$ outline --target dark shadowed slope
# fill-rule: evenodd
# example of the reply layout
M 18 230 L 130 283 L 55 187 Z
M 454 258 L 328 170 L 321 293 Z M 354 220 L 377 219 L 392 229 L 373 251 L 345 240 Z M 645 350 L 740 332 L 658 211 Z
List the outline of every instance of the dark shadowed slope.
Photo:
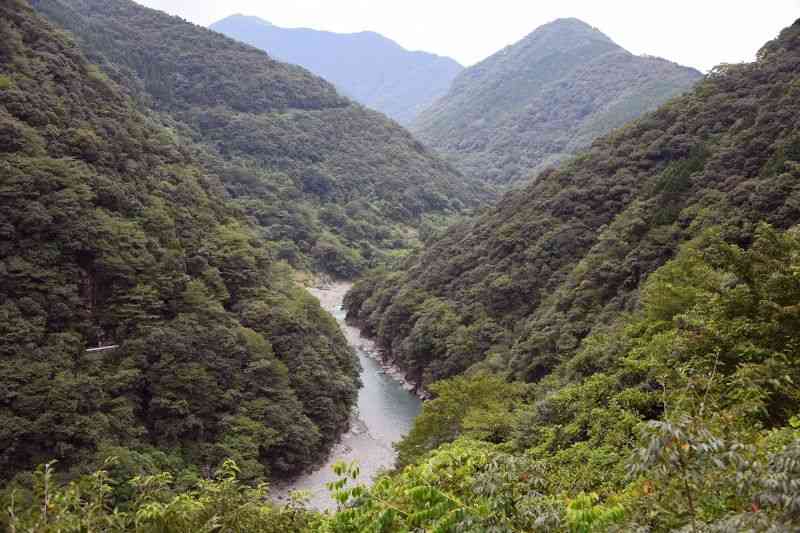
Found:
M 0 351 L 0 479 L 7 480 L 20 471 L 57 459 L 63 471 L 82 472 L 112 455 L 120 459 L 119 469 L 146 473 L 161 465 L 190 477 L 215 467 L 225 458 L 234 457 L 252 478 L 297 472 L 323 457 L 347 425 L 358 386 L 358 363 L 333 319 L 304 291 L 296 287 L 290 269 L 277 260 L 241 211 L 227 199 L 217 176 L 202 165 L 157 114 L 136 106 L 100 69 L 88 63 L 73 40 L 38 15 L 23 0 L 7 0 L 0 4 Z M 306 94 L 287 95 L 295 101 L 320 102 L 326 93 L 313 86 Z M 99 344 L 119 344 L 117 349 L 86 352 Z
M 393 41 L 373 32 L 342 34 L 303 28 L 281 28 L 255 17 L 234 15 L 212 24 L 210 28 L 265 51 L 277 59 L 302 66 L 331 82 L 345 94 L 366 106 L 384 113 L 402 124 L 410 124 L 423 109 L 445 94 L 454 79 L 464 68 L 452 59 L 428 53 L 408 51 Z
M 670 98 L 685 91 L 702 77 L 699 72 L 661 59 L 635 56 L 620 47 L 599 31 L 576 19 L 561 19 L 541 27 L 521 41 L 504 49 L 459 75 L 448 94 L 420 115 L 411 128 L 425 143 L 438 150 L 466 174 L 502 185 L 522 184 L 544 166 L 557 163 L 591 144 L 592 140 L 657 107 Z

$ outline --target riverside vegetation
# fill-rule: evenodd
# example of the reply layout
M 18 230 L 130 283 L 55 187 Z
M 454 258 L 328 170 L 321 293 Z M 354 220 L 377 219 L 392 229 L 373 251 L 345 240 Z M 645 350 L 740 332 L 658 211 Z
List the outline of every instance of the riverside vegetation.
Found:
M 269 504 L 264 477 L 294 470 L 321 457 L 345 422 L 356 393 L 358 365 L 332 318 L 295 286 L 277 248 L 205 157 L 209 153 L 154 102 L 87 62 L 72 38 L 47 22 L 21 0 L 0 3 L 0 140 L 2 257 L 0 435 L 3 482 L 1 524 L 8 531 L 508 532 L 513 531 L 794 531 L 800 526 L 800 309 L 800 243 L 797 182 L 800 172 L 800 21 L 765 46 L 754 64 L 719 68 L 683 97 L 594 143 L 590 151 L 502 199 L 496 208 L 446 231 L 401 265 L 371 271 L 347 297 L 348 311 L 410 375 L 434 394 L 399 447 L 398 468 L 368 487 L 356 484 L 357 465 L 337 465 L 338 480 L 329 486 L 340 507 L 330 514 L 308 511 L 300 499 L 289 505 Z M 107 338 L 120 343 L 119 349 L 98 354 L 83 349 Z M 114 1 L 97 8 L 127 12 L 131 4 Z
M 558 170 L 546 172 L 524 190 L 509 194 L 477 220 L 456 226 L 399 269 L 376 271 L 358 283 L 345 300 L 350 316 L 382 345 L 388 357 L 439 396 L 425 405 L 412 433 L 400 444 L 400 464 L 411 466 L 368 493 L 385 502 L 382 489 L 410 488 L 412 471 L 424 476 L 418 487 L 436 488 L 437 517 L 475 530 L 788 531 L 800 526 L 800 433 L 800 362 L 797 355 L 800 239 L 797 231 L 800 166 L 800 20 L 760 50 L 756 63 L 718 68 L 689 93 L 594 143 L 591 149 Z M 376 500 L 354 508 L 368 513 Z
M 321 459 L 346 426 L 357 395 L 359 365 L 333 319 L 318 306 L 316 300 L 295 286 L 292 271 L 277 259 L 239 207 L 224 197 L 219 179 L 205 169 L 154 113 L 139 110 L 100 69 L 87 63 L 73 41 L 32 12 L 25 2 L 15 0 L 0 5 L 0 226 L 3 236 L 0 255 L 0 478 L 4 483 L 38 464 L 57 459 L 62 470 L 79 476 L 112 455 L 120 457 L 119 475 L 168 467 L 187 483 L 201 476 L 203 465 L 216 465 L 229 456 L 247 469 L 249 479 L 293 473 Z M 121 347 L 109 352 L 85 352 L 86 348 L 113 341 Z

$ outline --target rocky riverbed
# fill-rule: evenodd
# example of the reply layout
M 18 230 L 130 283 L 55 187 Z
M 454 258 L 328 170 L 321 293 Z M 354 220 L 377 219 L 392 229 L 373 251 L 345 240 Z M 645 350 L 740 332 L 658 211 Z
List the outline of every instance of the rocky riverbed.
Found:
M 271 492 L 277 500 L 285 501 L 293 491 L 306 491 L 309 496 L 309 505 L 319 509 L 328 509 L 336 507 L 325 485 L 337 479 L 331 467 L 338 461 L 359 462 L 362 482 L 367 483 L 382 471 L 393 466 L 396 455 L 392 444 L 402 438 L 410 429 L 421 406 L 421 401 L 414 393 L 414 386 L 405 380 L 402 372 L 382 362 L 373 342 L 363 337 L 358 328 L 346 324 L 342 303 L 345 295 L 352 285 L 345 283 L 335 283 L 308 290 L 320 300 L 321 305 L 337 319 L 347 340 L 355 349 L 361 362 L 363 387 L 360 391 L 357 409 L 352 418 L 350 430 L 344 434 L 326 462 L 315 470 L 301 476 L 290 483 L 276 484 Z

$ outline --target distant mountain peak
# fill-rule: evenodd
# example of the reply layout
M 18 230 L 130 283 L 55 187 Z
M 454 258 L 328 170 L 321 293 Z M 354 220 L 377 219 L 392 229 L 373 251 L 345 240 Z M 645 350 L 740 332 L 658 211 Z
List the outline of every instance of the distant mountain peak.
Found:
M 542 25 L 539 29 L 545 28 L 549 26 L 554 26 L 569 27 L 587 29 L 585 30 L 600 31 L 594 27 L 582 20 L 574 17 L 561 17 L 563 18 L 558 18 L 546 24 Z
M 590 38 L 615 44 L 614 41 L 599 29 L 577 18 L 572 17 L 570 18 L 559 18 L 541 26 L 528 35 L 525 40 L 543 38 L 565 39 Z
M 581 28 L 593 31 L 600 32 L 597 28 L 582 20 L 575 17 L 561 17 L 563 18 L 558 18 L 540 27 L 545 27 L 549 25 L 558 26 L 569 26 L 577 28 Z
M 543 168 L 556 164 L 589 145 L 593 139 L 657 106 L 662 102 L 684 91 L 701 77 L 700 73 L 672 63 L 637 57 L 627 51 L 598 29 L 576 18 L 561 18 L 543 25 L 524 38 L 462 72 L 454 81 L 448 93 L 422 112 L 411 128 L 421 140 L 442 153 L 465 174 L 504 186 L 519 184 L 530 178 Z
M 272 23 L 264 19 L 257 16 L 249 15 L 245 15 L 240 13 L 228 16 L 218 22 L 218 23 L 229 22 L 248 22 L 257 24 L 262 26 L 271 27 L 276 27 Z
M 340 33 L 309 28 L 284 28 L 272 25 L 255 17 L 236 15 L 212 24 L 211 29 L 265 51 L 276 59 L 302 66 L 331 82 L 344 94 L 362 104 L 382 112 L 403 124 L 410 124 L 420 112 L 446 93 L 452 81 L 464 68 L 454 60 L 425 52 L 409 51 L 396 42 L 374 31 L 362 31 L 351 33 Z

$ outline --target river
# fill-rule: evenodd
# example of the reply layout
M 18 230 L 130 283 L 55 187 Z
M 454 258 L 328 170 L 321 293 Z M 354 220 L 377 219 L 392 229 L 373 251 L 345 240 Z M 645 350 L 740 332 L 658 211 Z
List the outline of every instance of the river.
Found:
M 396 455 L 392 445 L 408 433 L 421 407 L 421 401 L 400 381 L 384 369 L 374 356 L 376 352 L 373 342 L 361 336 L 359 329 L 345 324 L 345 313 L 342 307 L 343 297 L 352 285 L 345 283 L 337 283 L 324 288 L 308 289 L 319 300 L 322 306 L 335 317 L 348 341 L 356 351 L 362 367 L 361 378 L 363 385 L 359 392 L 357 410 L 354 414 L 350 429 L 334 448 L 327 462 L 314 471 L 301 476 L 289 484 L 284 484 L 274 487 L 273 494 L 278 500 L 285 500 L 292 491 L 302 490 L 310 493 L 309 506 L 322 510 L 335 508 L 335 503 L 330 497 L 325 484 L 336 479 L 331 467 L 338 461 L 352 462 L 356 460 L 360 464 L 361 482 L 368 483 L 380 472 L 393 466 Z

